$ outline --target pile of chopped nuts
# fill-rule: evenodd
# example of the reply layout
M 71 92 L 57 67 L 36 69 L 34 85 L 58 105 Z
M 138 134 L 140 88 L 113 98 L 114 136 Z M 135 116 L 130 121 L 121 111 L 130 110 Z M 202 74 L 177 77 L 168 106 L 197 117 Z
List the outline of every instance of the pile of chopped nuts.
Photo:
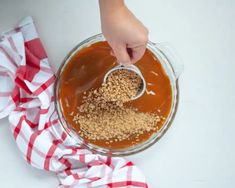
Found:
M 111 73 L 107 79 L 106 83 L 103 83 L 100 88 L 84 93 L 82 104 L 78 108 L 78 113 L 74 116 L 73 121 L 81 127 L 79 132 L 80 136 L 91 140 L 104 140 L 108 143 L 116 142 L 121 141 L 128 139 L 133 136 L 137 139 L 142 134 L 146 132 L 157 131 L 157 123 L 160 122 L 162 117 L 159 116 L 155 113 L 146 113 L 138 111 L 137 109 L 123 104 L 131 100 L 137 93 L 141 83 L 141 79 L 139 77 L 136 73 L 126 70 L 118 70 Z

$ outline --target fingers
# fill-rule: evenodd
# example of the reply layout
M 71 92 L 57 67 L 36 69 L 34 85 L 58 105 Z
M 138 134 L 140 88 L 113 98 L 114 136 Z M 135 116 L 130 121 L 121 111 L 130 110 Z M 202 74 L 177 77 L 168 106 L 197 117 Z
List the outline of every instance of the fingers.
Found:
M 137 61 L 141 59 L 144 54 L 146 49 L 146 45 L 141 45 L 143 46 L 140 46 L 132 48 L 132 56 L 131 61 L 133 64 L 137 62 Z
M 126 64 L 124 65 L 131 64 L 131 59 L 128 53 L 127 49 L 125 45 L 121 46 L 115 47 L 113 49 L 113 52 L 117 59 L 120 64 Z
M 110 54 L 111 56 L 115 56 L 115 55 L 112 49 L 111 48 Z
M 141 59 L 144 54 L 146 49 L 146 45 L 143 45 L 139 46 L 130 48 L 126 48 L 126 46 L 120 46 L 112 49 L 111 51 L 111 55 L 116 56 L 117 59 L 120 64 L 125 64 L 125 65 L 129 64 L 133 64 L 137 62 L 137 61 Z

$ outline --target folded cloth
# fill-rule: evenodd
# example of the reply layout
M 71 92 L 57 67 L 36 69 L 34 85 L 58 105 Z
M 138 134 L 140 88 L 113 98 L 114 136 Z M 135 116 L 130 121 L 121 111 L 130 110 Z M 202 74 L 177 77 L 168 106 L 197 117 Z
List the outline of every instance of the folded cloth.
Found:
M 8 116 L 12 133 L 18 147 L 26 161 L 31 165 L 37 168 L 55 172 L 59 179 L 59 187 L 97 187 L 101 188 L 106 187 L 147 187 L 145 179 L 142 173 L 132 162 L 120 157 L 111 157 L 94 154 L 90 151 L 79 146 L 68 136 L 58 121 L 57 116 L 54 112 L 53 84 L 56 78 L 49 64 L 46 53 L 41 43 L 31 17 L 28 17 L 20 23 L 18 27 L 2 34 L 0 41 L 0 118 Z

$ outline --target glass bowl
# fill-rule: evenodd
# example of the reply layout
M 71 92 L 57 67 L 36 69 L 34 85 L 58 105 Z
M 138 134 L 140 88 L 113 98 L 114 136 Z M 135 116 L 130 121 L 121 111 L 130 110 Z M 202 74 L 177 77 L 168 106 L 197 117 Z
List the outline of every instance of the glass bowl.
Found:
M 61 80 L 60 79 L 62 73 L 66 65 L 70 60 L 73 56 L 75 54 L 83 48 L 100 41 L 105 41 L 103 34 L 98 34 L 87 39 L 75 46 L 65 58 L 60 67 L 57 73 L 57 78 L 54 86 L 55 106 L 55 112 L 57 113 L 59 121 L 61 125 L 65 131 L 77 145 L 81 145 L 95 153 L 98 153 L 103 155 L 122 156 L 137 153 L 144 150 L 152 145 L 158 141 L 165 133 L 171 125 L 176 113 L 178 102 L 179 93 L 178 82 L 178 78 L 183 69 L 183 66 L 179 58 L 172 49 L 167 43 L 154 43 L 150 41 L 148 42 L 147 47 L 155 56 L 160 62 L 170 80 L 172 91 L 172 103 L 170 112 L 164 124 L 160 130 L 152 135 L 150 138 L 142 143 L 127 148 L 121 149 L 111 149 L 103 148 L 93 144 L 87 142 L 82 138 L 76 132 L 73 128 L 65 119 L 63 115 L 58 96 L 59 92 L 59 88 Z

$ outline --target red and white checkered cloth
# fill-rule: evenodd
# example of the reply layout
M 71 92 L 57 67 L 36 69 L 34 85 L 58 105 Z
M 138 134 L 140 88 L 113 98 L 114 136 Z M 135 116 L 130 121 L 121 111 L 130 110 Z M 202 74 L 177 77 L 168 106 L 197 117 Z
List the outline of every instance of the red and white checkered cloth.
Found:
M 110 157 L 98 155 L 76 145 L 70 137 L 64 131 L 58 121 L 57 116 L 54 112 L 53 91 L 53 87 L 55 76 L 48 62 L 47 56 L 39 38 L 31 17 L 28 17 L 22 21 L 16 29 L 4 33 L 0 39 L 0 119 L 8 115 L 12 133 L 18 147 L 26 161 L 31 165 L 37 168 L 55 172 L 58 176 L 60 183 L 60 187 L 97 187 L 101 188 L 106 187 L 147 187 L 145 179 L 140 170 L 131 162 L 119 157 Z

